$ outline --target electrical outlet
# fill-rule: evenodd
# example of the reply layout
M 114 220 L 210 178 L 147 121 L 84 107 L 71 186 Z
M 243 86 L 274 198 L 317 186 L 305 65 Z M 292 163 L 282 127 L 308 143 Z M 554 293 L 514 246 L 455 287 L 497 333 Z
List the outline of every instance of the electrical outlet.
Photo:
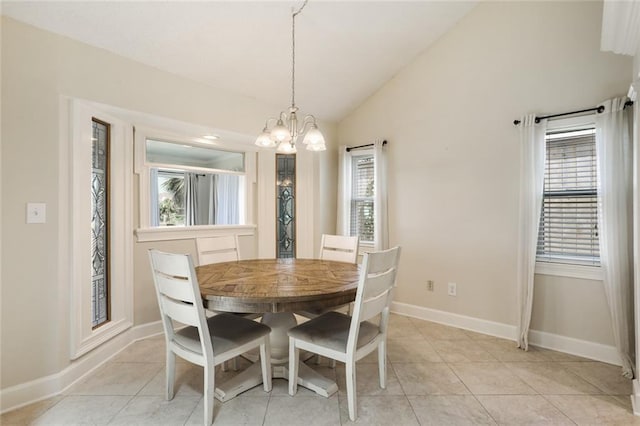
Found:
M 41 223 L 46 223 L 46 203 L 27 203 L 26 214 L 26 223 L 30 224 Z
M 428 280 L 427 283 L 427 290 L 430 291 L 434 291 L 434 281 L 432 280 Z
M 457 294 L 457 287 L 456 283 L 450 283 L 452 282 L 448 283 L 448 295 L 451 296 L 456 296 Z

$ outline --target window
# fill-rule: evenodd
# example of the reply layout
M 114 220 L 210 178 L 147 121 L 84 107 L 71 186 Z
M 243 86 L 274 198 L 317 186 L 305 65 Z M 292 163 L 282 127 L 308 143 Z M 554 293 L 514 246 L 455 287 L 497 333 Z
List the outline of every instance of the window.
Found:
M 245 219 L 242 213 L 244 194 L 244 154 L 205 147 L 151 139 L 146 139 L 146 160 L 149 165 L 150 196 L 149 201 L 149 221 L 152 226 L 160 227 L 169 226 L 225 225 L 236 225 L 243 224 Z
M 282 154 L 276 154 L 276 198 L 277 235 L 276 258 L 296 258 L 296 252 L 296 155 Z
M 109 206 L 110 191 L 109 184 L 110 172 L 109 168 L 110 162 L 110 124 L 92 117 L 92 151 L 91 160 L 92 165 L 91 182 L 91 235 L 91 248 L 92 314 L 92 327 L 97 328 L 110 320 L 109 300 L 110 288 L 110 276 L 109 267 L 110 261 L 109 244 L 110 230 L 109 221 L 110 217 Z
M 161 169 L 152 169 L 152 175 L 155 170 L 156 178 L 151 180 L 156 182 L 155 189 L 158 195 L 157 209 L 152 210 L 152 214 L 157 215 L 157 220 L 155 217 L 153 222 L 157 222 L 158 226 L 163 226 L 184 225 L 185 221 L 184 196 L 184 172 Z
M 360 241 L 365 244 L 374 242 L 374 193 L 375 189 L 374 170 L 374 158 L 372 153 L 354 154 L 352 157 L 352 175 L 350 217 L 350 236 L 360 236 Z
M 592 125 L 568 130 L 548 130 L 545 138 L 546 150 L 543 199 L 538 238 L 537 257 L 538 261 L 586 265 L 599 265 L 599 252 L 597 202 L 597 187 L 595 129 Z
M 69 220 L 61 225 L 62 233 L 60 250 L 68 261 L 61 273 L 67 275 L 70 283 L 70 358 L 76 359 L 130 328 L 133 324 L 133 232 L 132 179 L 131 172 L 133 159 L 132 144 L 133 129 L 131 125 L 104 111 L 102 106 L 72 99 L 69 109 L 70 119 L 69 138 L 63 138 L 68 156 L 68 168 L 61 178 L 61 187 L 69 188 L 68 198 L 61 202 L 62 209 L 61 216 Z

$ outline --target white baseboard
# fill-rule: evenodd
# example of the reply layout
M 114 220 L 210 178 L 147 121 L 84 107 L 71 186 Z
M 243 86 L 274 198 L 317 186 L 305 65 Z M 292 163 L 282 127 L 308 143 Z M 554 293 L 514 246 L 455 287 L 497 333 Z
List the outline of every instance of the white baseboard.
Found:
M 516 341 L 517 332 L 515 326 L 476 318 L 448 312 L 428 308 L 399 302 L 392 302 L 391 311 L 398 314 L 456 327 L 484 334 L 511 340 Z
M 392 302 L 391 311 L 398 314 L 443 324 L 515 341 L 517 340 L 517 327 L 515 326 L 428 308 L 397 302 Z M 615 346 L 611 346 L 540 331 L 530 330 L 529 337 L 529 344 L 582 357 L 617 365 L 622 365 Z M 638 396 L 640 403 L 640 392 Z
M 633 392 L 631 396 L 632 410 L 635 416 L 640 416 L 640 380 L 638 379 L 634 379 L 632 383 L 633 383 Z
M 529 335 L 529 343 L 533 345 L 590 359 L 620 366 L 622 365 L 619 355 L 615 346 L 607 345 L 544 332 L 535 330 L 530 330 Z
M 161 321 L 133 327 L 117 336 L 73 362 L 61 371 L 57 373 L 28 382 L 0 390 L 0 413 L 4 413 L 12 410 L 59 394 L 99 367 L 135 341 L 163 332 Z

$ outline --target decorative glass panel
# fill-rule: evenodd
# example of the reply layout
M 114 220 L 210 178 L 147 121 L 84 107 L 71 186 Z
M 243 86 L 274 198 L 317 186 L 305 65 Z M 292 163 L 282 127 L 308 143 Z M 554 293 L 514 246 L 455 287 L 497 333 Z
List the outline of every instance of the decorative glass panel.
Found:
M 295 243 L 295 155 L 276 154 L 277 200 L 277 258 L 294 258 L 296 254 Z
M 108 203 L 109 157 L 109 125 L 94 119 L 93 123 L 92 152 L 91 198 L 91 231 L 92 253 L 92 327 L 96 327 L 109 321 L 109 272 Z

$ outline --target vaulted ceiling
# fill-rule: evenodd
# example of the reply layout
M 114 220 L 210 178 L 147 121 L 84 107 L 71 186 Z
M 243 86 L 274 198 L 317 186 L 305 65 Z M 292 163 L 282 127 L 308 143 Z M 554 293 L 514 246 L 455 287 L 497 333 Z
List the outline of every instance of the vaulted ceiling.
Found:
M 299 8 L 303 2 L 280 1 L 128 2 L 91 1 L 47 2 L 2 1 L 2 14 L 37 27 L 72 38 L 140 62 L 223 90 L 248 96 L 273 105 L 277 111 L 287 108 L 291 100 L 291 8 Z M 333 1 L 311 0 L 296 20 L 296 102 L 303 112 L 310 113 L 327 120 L 339 121 L 378 89 L 455 24 L 476 5 L 477 1 Z

